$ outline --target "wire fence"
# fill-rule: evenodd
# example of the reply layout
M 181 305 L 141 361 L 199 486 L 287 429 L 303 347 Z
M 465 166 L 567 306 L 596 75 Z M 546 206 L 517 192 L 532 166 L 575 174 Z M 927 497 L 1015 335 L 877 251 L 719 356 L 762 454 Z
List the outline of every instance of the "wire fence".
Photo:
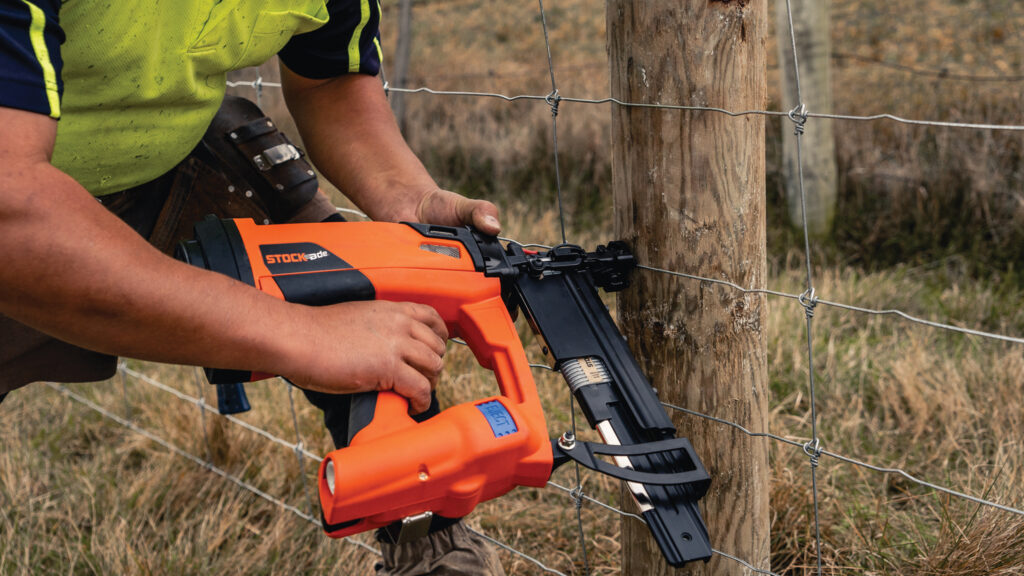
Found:
M 894 317 L 934 329 L 1014 344 L 1024 344 L 1024 337 L 984 331 L 921 318 L 897 309 L 877 309 L 819 298 L 816 292 L 810 238 L 804 213 L 803 241 L 806 269 L 805 291 L 797 294 L 760 287 L 744 287 L 731 282 L 686 272 L 662 269 L 641 263 L 640 268 L 649 273 L 668 275 L 687 281 L 720 285 L 742 294 L 755 294 L 797 301 L 802 308 L 806 329 L 810 421 L 806 438 L 787 438 L 765 431 L 751 430 L 735 422 L 669 403 L 664 408 L 732 428 L 750 437 L 761 438 L 787 448 L 800 451 L 806 456 L 812 487 L 817 574 L 822 574 L 822 540 L 819 513 L 821 502 L 817 473 L 822 457 L 884 475 L 897 475 L 923 488 L 1024 518 L 1022 509 L 924 479 L 900 467 L 878 465 L 828 450 L 819 434 L 813 340 L 815 308 L 822 305 L 866 315 Z M 547 51 L 547 70 L 551 87 L 550 93 L 510 95 L 489 92 L 437 90 L 427 87 L 384 86 L 388 92 L 455 97 L 493 98 L 509 102 L 530 101 L 550 107 L 551 124 L 560 231 L 563 242 L 566 238 L 558 146 L 558 118 L 560 107 L 564 103 L 708 112 L 736 116 L 758 115 L 788 118 L 795 129 L 801 200 L 804 204 L 802 136 L 811 126 L 810 119 L 868 122 L 890 121 L 912 125 L 988 131 L 1024 131 L 1024 126 L 1007 124 L 965 123 L 905 118 L 889 114 L 863 116 L 814 112 L 806 109 L 797 64 L 796 85 L 799 104 L 792 110 L 731 110 L 710 106 L 696 106 L 683 103 L 652 104 L 621 101 L 614 98 L 590 99 L 565 96 L 559 92 L 543 0 L 538 0 L 539 19 Z M 321 526 L 319 517 L 290 504 L 215 466 L 209 457 L 202 458 L 179 447 L 133 421 L 125 391 L 125 416 L 120 416 L 63 386 L 50 384 L 51 388 L 217 475 L 316 527 Z M 575 506 L 579 530 L 582 570 L 586 575 L 590 570 L 581 509 L 587 504 L 643 523 L 643 518 L 585 494 L 578 465 L 574 475 L 575 486 L 565 486 L 552 481 L 547 484 L 551 489 L 565 494 Z M 291 441 L 232 416 L 218 416 L 266 440 L 294 452 L 302 470 L 304 460 L 319 462 L 323 456 L 304 448 L 293 401 L 290 404 L 295 437 Z M 198 397 L 186 394 L 122 363 L 119 368 L 120 376 L 162 391 L 199 408 L 205 437 L 205 418 L 218 412 L 203 399 L 200 385 Z M 529 553 L 482 534 L 495 545 L 523 559 L 546 573 L 565 575 Z M 765 559 L 751 561 L 716 548 L 713 553 L 752 573 L 778 576 L 773 572 L 757 564 Z M 256 81 L 229 82 L 229 86 L 253 88 L 259 96 L 264 88 L 280 88 L 280 83 Z M 786 2 L 790 25 L 789 47 L 794 61 L 798 63 L 800 53 L 792 23 L 792 7 Z M 376 555 L 381 551 L 350 537 L 348 542 Z M 947 73 L 898 67 L 908 72 L 951 77 Z M 994 78 L 964 78 L 981 81 L 1017 81 L 1019 76 Z M 569 411 L 575 433 L 575 408 L 570 395 Z M 305 491 L 310 493 L 310 512 L 315 506 L 310 482 Z M 834 58 L 864 60 L 853 55 L 838 54 Z M 545 365 L 532 365 L 539 370 L 552 370 Z

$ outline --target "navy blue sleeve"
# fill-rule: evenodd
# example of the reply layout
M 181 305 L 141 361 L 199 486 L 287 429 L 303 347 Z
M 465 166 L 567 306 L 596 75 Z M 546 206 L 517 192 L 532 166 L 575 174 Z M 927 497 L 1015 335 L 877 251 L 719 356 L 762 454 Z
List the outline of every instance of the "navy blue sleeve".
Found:
M 378 0 L 328 0 L 329 21 L 319 29 L 293 37 L 279 53 L 279 57 L 290 70 L 301 76 L 318 79 L 334 77 L 349 73 L 378 74 L 381 66 L 380 35 L 379 31 L 381 10 Z
M 0 106 L 40 113 L 56 118 L 60 117 L 60 99 L 63 89 L 61 77 L 62 63 L 59 46 L 64 40 L 64 34 L 59 25 L 60 0 L 5 0 L 0 5 Z

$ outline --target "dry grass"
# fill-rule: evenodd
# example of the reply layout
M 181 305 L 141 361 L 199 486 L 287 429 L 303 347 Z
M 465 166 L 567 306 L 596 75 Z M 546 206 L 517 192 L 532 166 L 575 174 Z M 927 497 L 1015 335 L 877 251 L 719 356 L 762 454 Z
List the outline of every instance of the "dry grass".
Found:
M 369 574 L 376 557 L 358 547 L 325 539 L 315 527 L 39 385 L 12 394 L 0 408 L 0 574 Z M 824 298 L 874 308 L 897 308 L 920 317 L 1008 334 L 1024 335 L 1024 308 L 1018 272 L 1024 216 L 1024 151 L 1020 137 L 981 132 L 913 129 L 882 123 L 843 125 L 838 142 L 844 216 L 831 263 L 814 271 L 818 293 Z M 926 480 L 1019 508 L 1024 505 L 1024 348 L 926 328 L 890 317 L 876 317 L 818 307 L 814 335 L 820 433 L 827 449 L 878 465 L 900 467 Z M 953 75 L 1021 75 L 1024 20 L 1014 0 L 907 0 L 834 3 L 834 50 L 907 66 L 948 70 L 943 78 L 912 73 L 849 59 L 836 60 L 836 110 L 856 114 L 889 112 L 915 118 L 1022 124 L 1022 82 L 957 80 Z M 1024 519 L 942 495 L 905 480 L 823 458 L 818 475 L 826 574 L 928 575 L 1024 575 Z M 543 105 L 485 99 L 420 96 L 410 99 L 409 139 L 445 185 L 499 201 L 510 236 L 550 244 L 559 238 L 551 160 L 550 111 Z M 551 90 L 536 4 L 469 0 L 429 0 L 417 4 L 412 86 L 543 95 Z M 572 239 L 588 246 L 609 239 L 608 109 L 596 106 L 563 104 L 558 120 L 563 184 Z M 521 489 L 477 508 L 470 524 L 568 574 L 582 574 L 575 510 L 569 497 L 556 490 Z M 808 458 L 798 448 L 772 445 L 772 567 L 777 574 L 805 574 L 816 563 Z M 561 94 L 597 98 L 607 95 L 602 1 L 545 0 Z M 771 431 L 803 442 L 810 430 L 803 310 L 789 300 L 771 300 L 769 327 Z M 217 465 L 296 507 L 309 510 L 294 453 L 208 416 L 211 458 Z M 208 453 L 197 409 L 131 380 L 127 386 L 133 420 L 199 457 Z M 616 515 L 589 504 L 582 511 L 590 564 L 595 574 L 617 573 L 620 529 Z M 279 382 L 250 385 L 254 409 L 243 418 L 284 438 L 293 438 L 286 389 Z M 453 348 L 441 397 L 449 403 L 490 393 L 493 385 L 464 349 Z M 771 288 L 802 292 L 801 259 L 783 226 L 772 227 Z M 566 386 L 551 373 L 536 374 L 553 435 L 569 427 Z M 314 410 L 297 396 L 303 440 L 316 453 L 326 453 L 330 444 Z M 71 387 L 117 413 L 124 413 L 119 381 Z M 197 393 L 191 369 L 132 364 L 187 393 Z M 604 478 L 586 474 L 586 493 L 617 506 L 618 486 Z M 540 573 L 530 562 L 504 553 L 505 568 L 512 574 Z M 570 486 L 571 470 L 559 470 L 554 481 Z M 768 200 L 783 206 L 773 183 Z

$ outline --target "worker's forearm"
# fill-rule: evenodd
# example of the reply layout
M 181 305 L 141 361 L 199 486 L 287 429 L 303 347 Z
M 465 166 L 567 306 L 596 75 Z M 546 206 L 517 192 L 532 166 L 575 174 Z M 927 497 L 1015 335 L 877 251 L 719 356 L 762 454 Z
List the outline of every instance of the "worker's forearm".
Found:
M 76 181 L 49 164 L 57 123 L 42 115 L 0 107 L 0 123 L 7 131 L 0 141 L 0 244 L 4 251 L 0 266 L 0 312 L 61 339 L 97 351 L 151 360 L 280 374 L 289 377 L 299 386 L 325 392 L 344 393 L 391 389 L 408 398 L 417 413 L 429 406 L 431 386 L 440 373 L 447 334 L 444 322 L 433 308 L 418 304 L 371 301 L 313 307 L 285 302 L 222 275 L 193 267 L 163 255 L 92 198 Z
M 425 195 L 438 189 L 437 185 L 405 142 L 394 119 L 378 78 L 356 74 L 325 81 L 312 81 L 297 77 L 283 69 L 286 98 L 312 160 L 328 179 L 375 220 L 414 220 L 420 203 Z
M 86 193 L 74 180 L 44 162 L 4 171 L 0 176 L 0 243 L 7 255 L 0 269 L 0 311 L 20 321 L 72 343 L 103 352 L 153 360 L 261 370 L 274 373 L 286 372 L 290 367 L 276 364 L 291 354 L 279 348 L 290 341 L 270 328 L 285 329 L 291 324 L 281 321 L 288 305 L 223 276 L 191 267 L 162 255 Z

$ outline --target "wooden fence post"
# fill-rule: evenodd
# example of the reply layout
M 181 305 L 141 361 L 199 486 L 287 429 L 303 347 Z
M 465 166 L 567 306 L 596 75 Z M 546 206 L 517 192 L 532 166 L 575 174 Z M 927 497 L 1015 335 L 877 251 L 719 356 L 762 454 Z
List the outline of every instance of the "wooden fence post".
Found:
M 757 115 L 734 117 L 711 111 L 683 111 L 614 105 L 612 114 L 613 178 L 616 235 L 630 242 L 641 264 L 728 281 L 744 287 L 765 287 L 765 117 Z M 618 314 L 623 332 L 663 401 L 729 420 L 755 431 L 765 431 L 767 422 L 766 307 L 764 295 L 744 294 L 726 286 L 639 270 L 633 286 L 618 298 Z M 612 97 L 627 103 L 674 104 L 723 108 L 731 111 L 762 110 L 766 107 L 766 0 L 606 0 Z M 765 570 L 769 564 L 768 446 L 763 438 L 750 438 L 731 427 L 676 412 L 672 415 L 680 435 L 690 438 L 712 477 L 712 486 L 701 504 L 713 546 Z M 622 574 L 647 575 L 675 573 L 665 564 L 645 525 L 624 517 Z M 749 571 L 733 561 L 716 555 L 708 565 L 690 564 L 680 572 L 690 574 L 741 574 Z

